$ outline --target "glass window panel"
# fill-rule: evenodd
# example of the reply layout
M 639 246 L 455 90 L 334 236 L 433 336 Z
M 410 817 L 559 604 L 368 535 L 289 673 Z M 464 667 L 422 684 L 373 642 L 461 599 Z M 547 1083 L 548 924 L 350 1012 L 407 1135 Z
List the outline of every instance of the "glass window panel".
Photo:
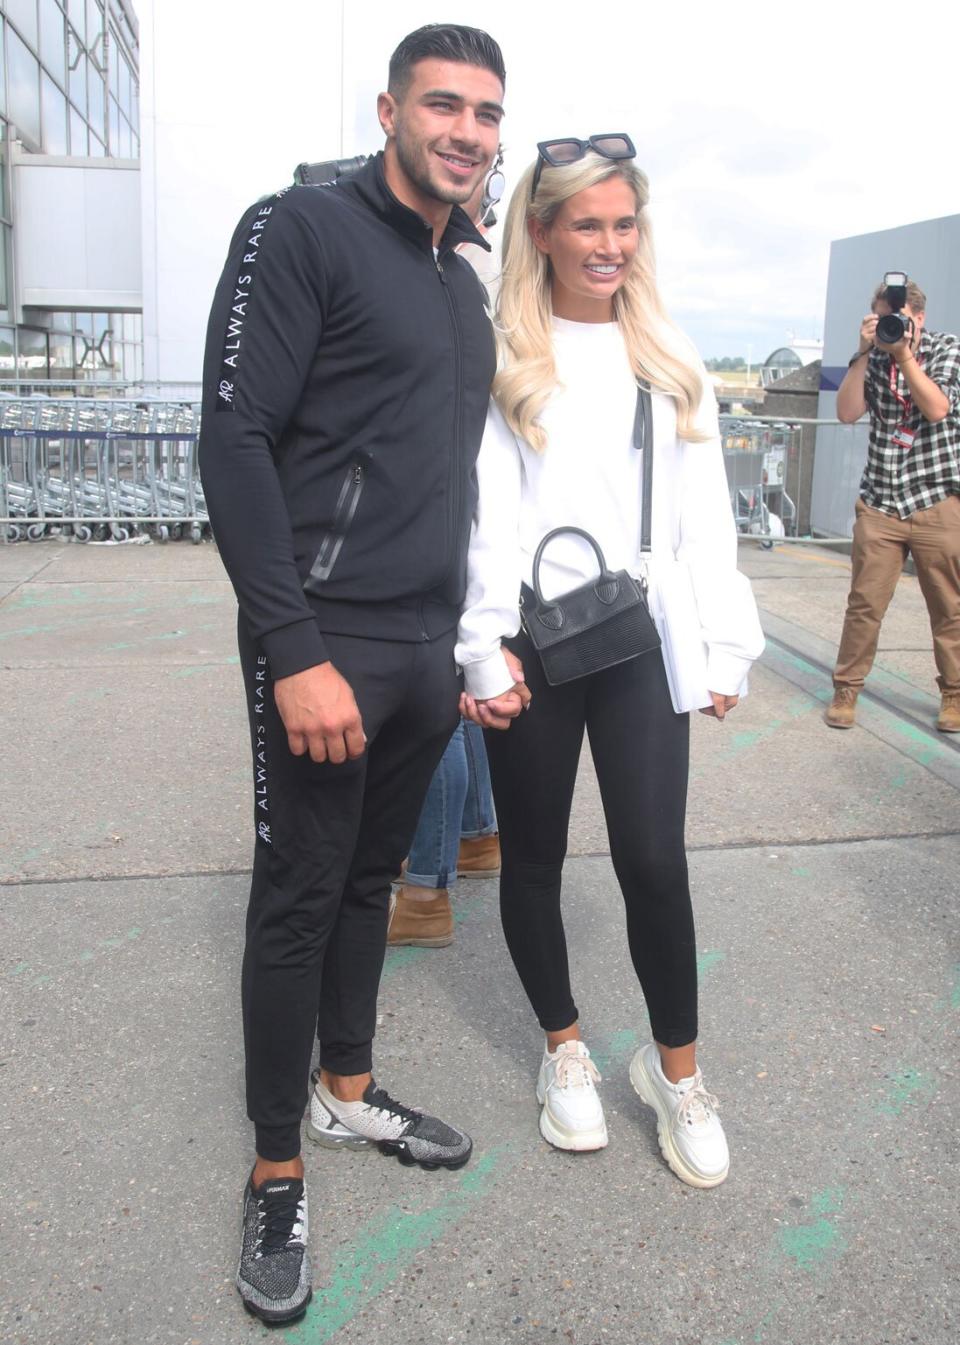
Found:
M 82 113 L 86 114 L 87 100 L 87 58 L 82 54 L 78 56 L 75 41 L 72 45 L 71 59 L 76 58 L 76 66 L 68 71 L 69 91 L 70 99 Z
M 9 219 L 7 200 L 7 172 L 6 168 L 7 158 L 7 128 L 5 123 L 0 122 L 0 215 L 5 219 Z
M 87 124 L 85 120 L 76 109 L 71 106 L 69 110 L 70 134 L 70 153 L 75 156 L 87 157 L 88 152 Z
M 40 0 L 40 53 L 43 64 L 61 86 L 65 88 L 65 25 L 61 9 L 55 0 Z
M 88 50 L 93 49 L 98 37 L 102 33 L 103 19 L 102 10 L 95 0 L 87 0 L 86 7 L 86 42 Z M 96 50 L 97 56 L 102 59 L 102 43 Z
M 8 274 L 7 263 L 9 252 L 9 239 L 10 231 L 9 226 L 3 224 L 0 228 L 0 309 L 7 310 L 9 306 L 8 286 L 7 279 Z M 3 367 L 8 368 L 9 364 Z
M 73 316 L 73 328 L 77 332 L 92 338 L 93 330 L 93 315 L 89 313 L 75 313 Z
M 129 117 L 131 109 L 131 72 L 128 63 L 122 57 L 121 62 L 119 92 L 119 101 L 122 112 Z
M 0 110 L 5 111 L 6 107 L 5 61 L 3 58 L 3 51 L 5 39 L 5 25 L 0 22 Z
M 119 112 L 117 103 L 111 95 L 109 102 L 109 150 L 110 154 L 116 157 L 119 153 Z
M 74 374 L 73 357 L 73 340 L 71 335 L 60 332 L 51 332 L 48 337 L 49 360 L 51 377 L 55 379 L 72 379 Z
M 22 376 L 27 374 L 33 377 L 47 377 L 48 370 L 47 335 L 44 331 L 24 327 L 20 327 L 18 333 L 18 371 Z
M 103 141 L 106 137 L 106 123 L 105 94 L 103 81 L 92 62 L 89 66 L 90 81 L 88 91 L 88 118 L 91 129 Z
M 85 0 L 66 0 L 65 6 L 70 20 L 80 37 L 82 45 L 84 44 L 85 32 Z
M 115 97 L 119 95 L 119 74 L 121 61 L 120 48 L 120 39 L 116 27 L 111 23 L 110 28 L 110 71 L 109 76 L 110 88 Z
M 20 33 L 35 51 L 37 48 L 38 37 L 37 16 L 37 5 L 36 0 L 6 0 L 5 8 L 8 18 L 13 21 Z
M 66 155 L 68 151 L 67 126 L 67 104 L 64 96 L 47 74 L 42 73 L 42 102 L 43 128 L 42 146 L 45 152 L 52 155 Z
M 4 376 L 9 376 L 14 368 L 14 328 L 0 327 L 0 372 Z
M 119 147 L 119 157 L 124 158 L 128 158 L 132 157 L 132 138 L 130 128 L 125 118 L 121 117 L 120 122 Z
M 8 27 L 7 32 L 8 102 L 9 117 L 25 135 L 38 145 L 40 141 L 40 107 L 39 64 L 16 34 Z
M 106 147 L 102 141 L 91 131 L 89 135 L 89 155 L 92 157 L 103 157 L 107 155 Z

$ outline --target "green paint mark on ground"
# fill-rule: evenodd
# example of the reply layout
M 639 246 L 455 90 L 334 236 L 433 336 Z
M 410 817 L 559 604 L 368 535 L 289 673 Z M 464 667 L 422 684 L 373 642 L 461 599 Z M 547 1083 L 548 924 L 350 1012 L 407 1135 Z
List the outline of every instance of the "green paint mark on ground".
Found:
M 606 1043 L 601 1043 L 599 1049 L 591 1049 L 591 1055 L 601 1074 L 605 1073 L 615 1064 L 633 1053 L 642 1042 L 638 1030 L 629 1028 L 619 1030 L 610 1035 Z
M 453 1190 L 444 1195 L 436 1205 L 414 1213 L 394 1205 L 366 1223 L 351 1246 L 343 1252 L 325 1286 L 316 1291 L 303 1322 L 283 1332 L 286 1339 L 310 1345 L 324 1345 L 395 1280 L 420 1252 L 433 1244 L 466 1215 L 476 1203 L 488 1194 L 507 1169 L 510 1150 L 503 1146 L 484 1155 L 462 1174 Z
M 706 975 L 725 960 L 726 955 L 723 951 L 715 950 L 706 950 L 697 956 L 697 969 L 698 981 L 702 982 Z
M 810 878 L 814 876 L 811 870 L 802 866 L 796 866 L 791 869 L 791 875 L 803 878 Z
M 845 1248 L 847 1239 L 832 1219 L 840 1212 L 843 1201 L 843 1188 L 828 1188 L 811 1197 L 811 1212 L 821 1217 L 798 1227 L 781 1230 L 779 1236 L 781 1250 L 802 1270 L 812 1271 L 837 1258 Z
M 9 974 L 12 976 L 17 976 L 22 974 L 30 969 L 30 964 L 25 962 L 21 962 L 14 967 Z
M 891 1081 L 887 1095 L 877 1109 L 881 1114 L 897 1117 L 901 1116 L 906 1107 L 929 1103 L 937 1093 L 937 1086 L 936 1082 L 918 1071 L 909 1068 L 898 1072 Z

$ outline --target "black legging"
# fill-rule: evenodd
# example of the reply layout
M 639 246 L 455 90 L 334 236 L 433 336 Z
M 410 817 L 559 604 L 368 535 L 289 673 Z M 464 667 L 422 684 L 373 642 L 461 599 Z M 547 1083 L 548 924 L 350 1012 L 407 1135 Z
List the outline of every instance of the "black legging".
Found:
M 697 983 L 695 938 L 683 843 L 689 754 L 689 716 L 673 712 L 661 656 L 657 651 L 556 688 L 546 684 L 536 652 L 522 634 L 508 644 L 521 659 L 534 702 L 506 731 L 485 731 L 502 851 L 500 894 L 501 917 L 510 954 L 543 1030 L 559 1031 L 578 1019 L 571 991 L 560 895 L 569 819 L 584 727 L 587 731 L 600 788 L 615 872 L 624 898 L 631 957 L 645 997 L 654 1038 L 667 1047 L 683 1046 L 697 1039 Z

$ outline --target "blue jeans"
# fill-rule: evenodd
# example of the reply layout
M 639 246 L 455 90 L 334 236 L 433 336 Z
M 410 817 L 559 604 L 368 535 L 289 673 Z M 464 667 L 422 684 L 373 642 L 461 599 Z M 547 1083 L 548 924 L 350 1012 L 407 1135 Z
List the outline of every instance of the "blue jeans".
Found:
M 430 888 L 449 888 L 456 880 L 460 839 L 491 835 L 498 831 L 482 730 L 475 724 L 461 719 L 431 780 L 410 850 L 405 879 L 411 885 Z

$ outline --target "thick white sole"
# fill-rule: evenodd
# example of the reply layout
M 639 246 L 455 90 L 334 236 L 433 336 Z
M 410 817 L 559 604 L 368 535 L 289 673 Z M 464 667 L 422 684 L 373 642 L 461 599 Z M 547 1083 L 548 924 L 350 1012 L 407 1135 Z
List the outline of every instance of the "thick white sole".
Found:
M 374 1142 L 362 1136 L 315 1127 L 308 1116 L 306 1124 L 306 1134 L 311 1140 L 328 1149 L 372 1150 L 376 1147 Z
M 701 1189 L 709 1189 L 719 1185 L 726 1179 L 729 1171 L 729 1163 L 720 1174 L 706 1176 L 689 1166 L 673 1142 L 669 1115 L 663 1113 L 660 1095 L 646 1070 L 639 1051 L 631 1061 L 629 1072 L 631 1083 L 641 1100 L 653 1109 L 657 1116 L 657 1134 L 659 1146 L 666 1162 L 675 1175 L 686 1184 Z
M 538 1086 L 537 1099 L 541 1107 L 539 1126 L 541 1135 L 555 1148 L 573 1152 L 585 1152 L 598 1150 L 608 1146 L 608 1135 L 605 1120 L 595 1129 L 583 1131 L 574 1131 L 564 1126 L 550 1114 Z

